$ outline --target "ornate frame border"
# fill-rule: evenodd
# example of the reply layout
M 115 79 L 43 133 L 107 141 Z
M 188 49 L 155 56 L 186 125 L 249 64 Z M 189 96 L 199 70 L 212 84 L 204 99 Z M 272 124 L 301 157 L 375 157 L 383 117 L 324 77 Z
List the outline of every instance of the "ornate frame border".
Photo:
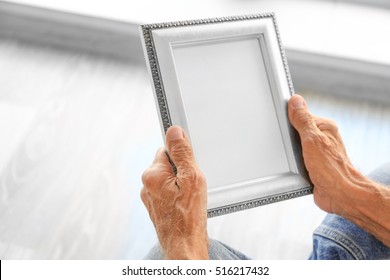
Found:
M 271 18 L 274 25 L 280 52 L 289 88 L 290 94 L 294 95 L 294 89 L 285 53 L 281 41 L 280 34 L 274 13 L 266 13 L 262 14 L 257 14 L 203 19 L 183 21 L 168 22 L 142 25 L 140 26 L 147 57 L 149 64 L 157 99 L 159 109 L 163 126 L 165 133 L 172 124 L 162 79 L 158 60 L 152 34 L 153 30 L 169 28 L 177 28 L 186 26 L 216 24 L 226 22 L 231 22 L 249 20 L 254 20 L 264 18 Z M 209 218 L 252 208 L 311 194 L 313 193 L 312 186 L 298 190 L 279 194 L 234 204 L 208 210 L 208 216 Z M 295 138 L 299 140 L 295 131 L 290 131 Z M 300 171 L 306 169 L 299 167 Z

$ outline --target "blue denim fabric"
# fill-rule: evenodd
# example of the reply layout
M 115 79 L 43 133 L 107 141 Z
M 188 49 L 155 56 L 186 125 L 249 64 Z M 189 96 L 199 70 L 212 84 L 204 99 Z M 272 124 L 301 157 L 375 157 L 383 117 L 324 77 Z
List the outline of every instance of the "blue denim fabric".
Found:
M 337 260 L 341 259 L 345 260 L 366 259 L 390 259 L 390 249 L 371 235 L 347 220 L 337 215 L 329 214 L 318 228 L 313 232 L 313 251 L 308 259 L 312 260 L 316 259 Z M 209 258 L 213 260 L 246 260 L 250 258 L 226 245 L 218 241 L 210 239 Z M 390 186 L 390 163 L 373 171 L 368 177 L 381 184 Z M 156 245 L 149 253 L 145 259 L 163 259 L 164 255 L 159 245 Z
M 390 249 L 387 247 L 373 236 L 342 217 L 328 214 L 320 226 L 314 231 L 313 238 L 313 251 L 309 258 L 313 260 L 365 260 L 386 259 L 390 259 Z

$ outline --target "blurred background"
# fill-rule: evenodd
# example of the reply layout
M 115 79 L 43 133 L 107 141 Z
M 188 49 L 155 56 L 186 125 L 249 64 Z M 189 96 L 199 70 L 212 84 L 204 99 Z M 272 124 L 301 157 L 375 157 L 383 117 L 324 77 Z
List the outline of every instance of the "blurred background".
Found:
M 245 14 L 275 12 L 296 90 L 306 98 L 312 111 L 318 115 L 334 119 L 338 124 L 352 162 L 363 174 L 390 160 L 390 40 L 387 35 L 390 27 L 390 3 L 384 0 L 305 1 L 301 0 L 211 0 L 207 1 L 109 0 L 94 1 L 82 0 L 20 0 L 16 1 L 0 1 L 0 259 L 141 259 L 157 240 L 147 213 L 139 198 L 142 172 L 151 162 L 157 149 L 163 142 L 152 91 L 146 69 L 138 33 L 138 24 Z M 210 237 L 223 241 L 253 258 L 262 259 L 306 259 L 311 252 L 311 233 L 326 215 L 314 205 L 311 195 L 292 200 L 210 219 L 208 227 Z

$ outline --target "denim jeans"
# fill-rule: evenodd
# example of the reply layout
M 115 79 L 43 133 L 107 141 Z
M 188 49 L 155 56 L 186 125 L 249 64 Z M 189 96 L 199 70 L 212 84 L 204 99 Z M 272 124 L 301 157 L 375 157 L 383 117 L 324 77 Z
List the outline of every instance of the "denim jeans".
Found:
M 313 233 L 313 250 L 309 258 L 312 260 L 340 260 L 338 259 L 351 260 L 390 259 L 390 248 L 387 247 L 373 236 L 346 219 L 336 215 L 328 214 L 322 223 Z M 218 241 L 210 239 L 209 258 L 213 260 L 247 260 L 249 258 L 240 252 Z M 373 171 L 368 177 L 375 181 L 384 185 L 390 186 L 390 163 Z M 163 259 L 164 255 L 159 245 L 155 245 L 146 257 L 146 259 Z

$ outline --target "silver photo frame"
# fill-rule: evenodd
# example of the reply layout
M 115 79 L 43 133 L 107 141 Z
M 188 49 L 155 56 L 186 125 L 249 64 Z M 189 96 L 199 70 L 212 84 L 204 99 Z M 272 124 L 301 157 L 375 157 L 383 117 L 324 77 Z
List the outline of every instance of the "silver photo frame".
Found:
M 208 216 L 212 217 L 298 197 L 312 193 L 312 186 L 303 162 L 299 137 L 289 122 L 287 112 L 287 103 L 294 91 L 274 14 L 262 14 L 142 25 L 140 29 L 145 57 L 151 79 L 163 133 L 172 125 L 179 125 L 185 130 L 191 141 L 197 162 L 206 177 L 208 188 Z

